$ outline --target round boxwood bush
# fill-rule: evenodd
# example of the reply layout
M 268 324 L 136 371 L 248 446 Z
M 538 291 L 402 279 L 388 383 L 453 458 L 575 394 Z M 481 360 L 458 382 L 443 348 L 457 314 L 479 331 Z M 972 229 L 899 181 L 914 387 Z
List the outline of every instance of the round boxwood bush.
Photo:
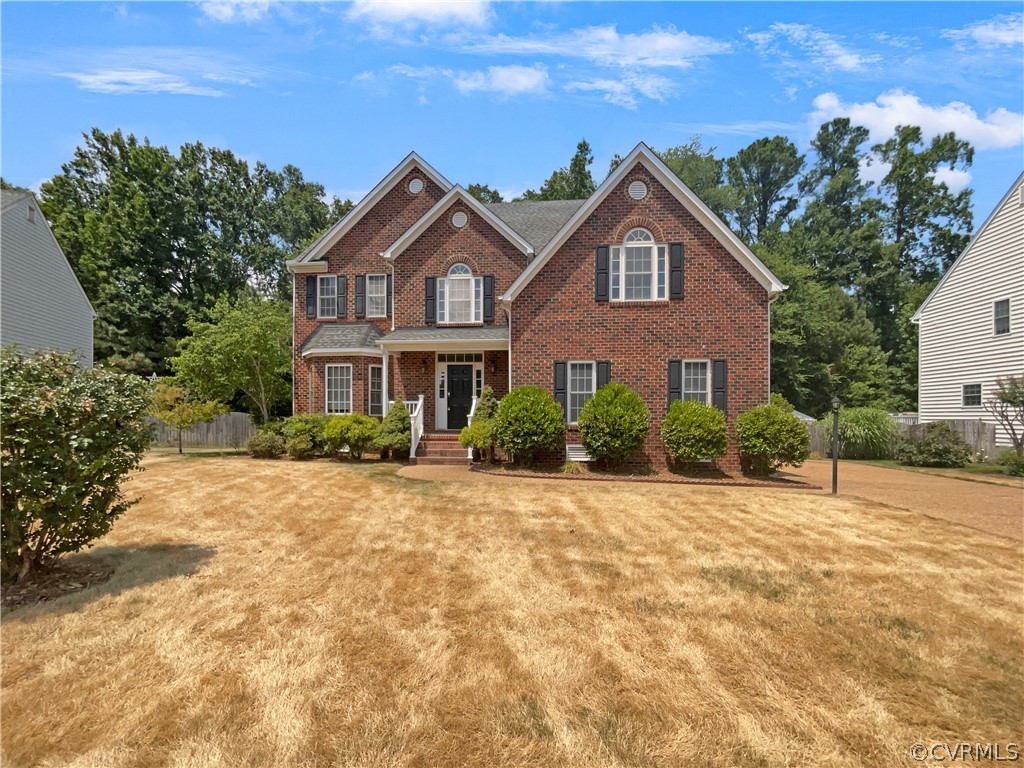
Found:
M 285 446 L 288 454 L 294 459 L 299 460 L 306 460 L 314 458 L 316 454 L 313 445 L 312 439 L 306 434 L 300 434 L 287 439 Z
M 887 459 L 892 458 L 899 432 L 898 424 L 885 410 L 864 407 L 842 408 L 839 414 L 839 459 Z M 826 455 L 831 456 L 832 434 L 832 416 L 827 416 L 823 421 Z
M 544 450 L 556 451 L 563 447 L 566 426 L 561 406 L 542 388 L 527 385 L 515 389 L 502 398 L 494 422 L 494 438 L 497 445 L 517 463 L 528 465 L 533 463 L 538 453 Z
M 594 458 L 603 460 L 610 466 L 616 466 L 632 456 L 641 449 L 648 433 L 650 420 L 648 409 L 638 394 L 623 383 L 609 383 L 599 389 L 584 405 L 577 422 L 584 448 Z
M 971 447 L 945 422 L 933 422 L 924 426 L 920 435 L 907 435 L 899 440 L 895 451 L 897 460 L 903 465 L 910 466 L 949 468 L 965 467 L 972 459 Z
M 281 435 L 270 433 L 258 433 L 250 438 L 247 445 L 248 451 L 253 458 L 266 459 L 279 459 L 285 452 L 285 440 Z
M 681 462 L 695 462 L 703 460 L 716 460 L 725 455 L 728 444 L 727 428 L 725 416 L 722 411 L 711 405 L 694 400 L 678 400 L 672 403 L 661 427 L 661 436 L 667 452 L 675 460 Z
M 373 446 L 379 450 L 382 460 L 391 457 L 398 459 L 407 457 L 411 447 L 411 418 L 403 402 L 396 401 L 379 425 L 373 440 Z
M 323 440 L 323 429 L 330 417 L 325 414 L 304 414 L 290 417 L 286 419 L 281 432 L 286 439 L 286 443 L 297 437 L 304 437 L 308 438 L 310 445 L 309 451 L 313 454 L 323 453 L 326 449 Z
M 771 475 L 784 465 L 800 466 L 809 455 L 810 432 L 792 413 L 776 406 L 761 405 L 740 414 L 736 421 L 736 430 L 741 463 L 745 472 L 759 476 Z

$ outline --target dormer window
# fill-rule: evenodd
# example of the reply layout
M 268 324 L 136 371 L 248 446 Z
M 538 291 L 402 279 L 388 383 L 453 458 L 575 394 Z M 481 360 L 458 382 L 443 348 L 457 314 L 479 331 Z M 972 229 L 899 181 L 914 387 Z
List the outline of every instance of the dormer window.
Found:
M 445 278 L 439 278 L 437 282 L 438 312 L 438 324 L 462 324 L 483 323 L 483 277 L 473 276 L 471 269 L 466 264 L 458 263 L 450 268 Z
M 640 301 L 661 300 L 666 298 L 666 263 L 667 245 L 655 243 L 654 237 L 647 229 L 635 228 L 628 231 L 622 245 L 610 247 L 610 267 L 611 301 Z

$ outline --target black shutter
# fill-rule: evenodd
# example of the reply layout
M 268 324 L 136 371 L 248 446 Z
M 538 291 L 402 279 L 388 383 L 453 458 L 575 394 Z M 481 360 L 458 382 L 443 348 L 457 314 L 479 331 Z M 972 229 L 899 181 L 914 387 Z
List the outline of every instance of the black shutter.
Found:
M 483 322 L 493 322 L 494 318 L 494 280 L 493 276 L 488 275 L 483 277 Z
M 596 252 L 595 265 L 595 300 L 599 302 L 605 302 L 609 301 L 609 246 L 605 245 L 597 246 Z
M 670 257 L 669 284 L 670 287 L 669 298 L 683 298 L 684 294 L 684 258 L 683 245 L 680 243 L 673 243 L 669 245 Z
M 315 318 L 317 314 L 317 277 L 314 275 L 308 275 L 306 278 L 306 318 L 311 319 Z
M 435 277 L 425 277 L 425 324 L 431 324 L 435 322 L 436 314 L 436 298 L 435 287 L 436 281 Z
M 357 275 L 355 279 L 355 302 L 354 313 L 356 318 L 363 318 L 365 315 L 365 275 Z
M 337 317 L 342 318 L 347 318 L 347 277 L 342 275 L 337 278 Z
M 668 402 L 670 406 L 675 401 L 682 399 L 682 362 L 679 360 L 670 360 L 668 363 Z
M 607 384 L 611 381 L 611 361 L 597 361 L 597 378 L 596 385 L 598 389 Z
M 386 297 L 385 316 L 393 316 L 393 274 L 389 273 L 386 277 Z
M 712 361 L 713 374 L 712 377 L 712 404 L 724 413 L 726 412 L 727 398 L 727 361 L 722 359 Z
M 554 381 L 553 394 L 555 401 L 562 407 L 564 417 L 568 420 L 567 401 L 567 361 L 554 361 Z

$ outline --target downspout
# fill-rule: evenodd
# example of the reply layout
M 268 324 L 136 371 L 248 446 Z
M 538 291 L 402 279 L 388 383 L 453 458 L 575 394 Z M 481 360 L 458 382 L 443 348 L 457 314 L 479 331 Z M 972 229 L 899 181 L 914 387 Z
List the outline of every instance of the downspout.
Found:
M 512 392 L 512 315 L 510 306 L 510 302 L 502 301 L 502 309 L 506 314 L 508 321 L 509 336 L 508 349 L 508 392 Z
M 771 306 L 781 294 L 777 293 L 769 298 L 767 305 L 768 315 L 768 388 L 768 398 L 767 402 L 771 403 L 771 387 L 772 377 L 771 373 L 772 367 L 771 344 Z

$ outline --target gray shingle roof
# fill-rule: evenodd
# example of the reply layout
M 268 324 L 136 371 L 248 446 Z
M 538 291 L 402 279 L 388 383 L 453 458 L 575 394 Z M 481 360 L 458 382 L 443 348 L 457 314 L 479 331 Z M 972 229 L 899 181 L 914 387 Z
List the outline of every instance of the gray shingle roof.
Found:
M 435 341 L 439 340 L 474 341 L 508 340 L 508 326 L 475 326 L 473 327 L 433 327 L 397 329 L 384 337 L 385 342 L 406 341 Z
M 7 208 L 10 205 L 25 197 L 29 196 L 33 193 L 23 190 L 0 190 L 0 210 Z
M 363 350 L 371 352 L 379 352 L 375 343 L 382 335 L 375 324 L 332 323 L 320 324 L 303 345 L 302 350 L 303 354 L 318 351 L 339 349 L 354 350 Z
M 557 200 L 555 201 L 525 201 L 487 204 L 486 207 L 531 244 L 538 253 L 545 246 L 586 201 L 582 200 Z

